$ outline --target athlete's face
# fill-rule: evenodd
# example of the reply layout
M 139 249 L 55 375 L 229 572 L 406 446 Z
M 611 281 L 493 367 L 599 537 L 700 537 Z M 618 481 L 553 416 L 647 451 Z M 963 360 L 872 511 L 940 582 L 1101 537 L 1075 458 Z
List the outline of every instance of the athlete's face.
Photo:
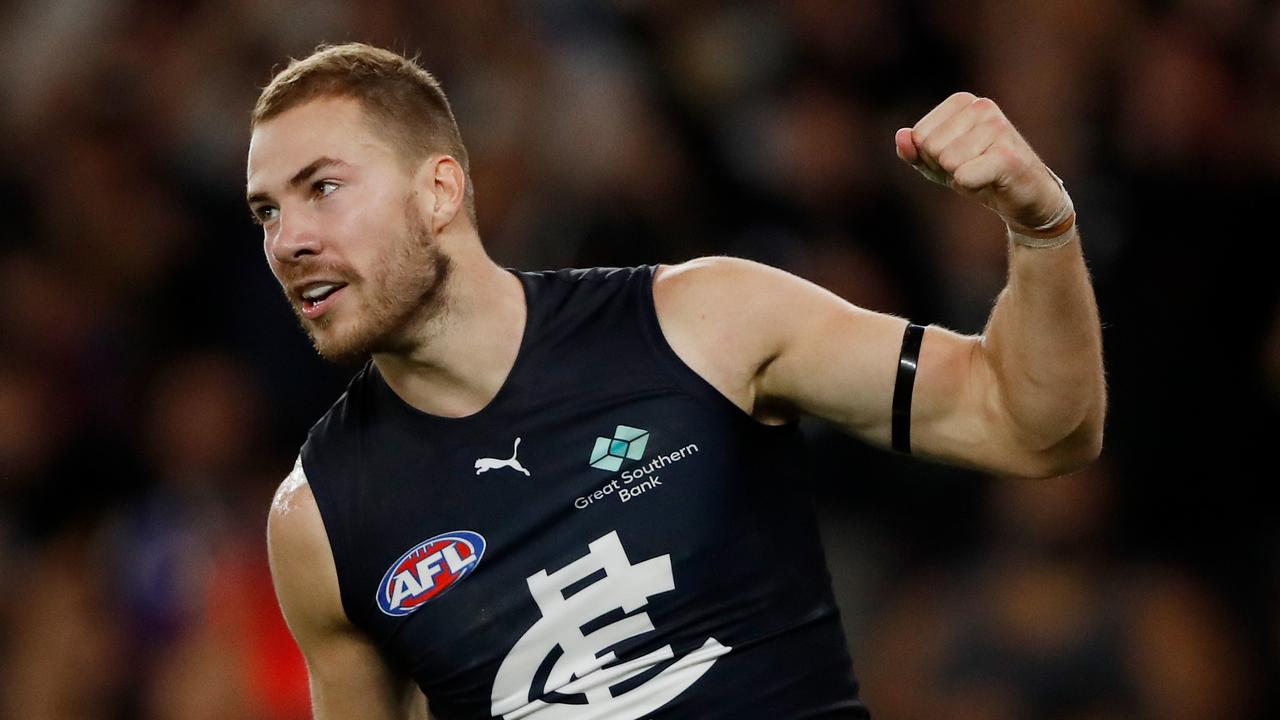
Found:
M 265 255 L 302 325 L 322 357 L 339 362 L 357 361 L 374 352 L 407 351 L 417 327 L 439 311 L 450 264 L 420 213 L 412 175 L 398 162 L 394 149 L 369 126 L 357 101 L 344 98 L 321 98 L 289 110 L 255 128 L 249 145 L 247 190 L 250 210 L 263 226 Z

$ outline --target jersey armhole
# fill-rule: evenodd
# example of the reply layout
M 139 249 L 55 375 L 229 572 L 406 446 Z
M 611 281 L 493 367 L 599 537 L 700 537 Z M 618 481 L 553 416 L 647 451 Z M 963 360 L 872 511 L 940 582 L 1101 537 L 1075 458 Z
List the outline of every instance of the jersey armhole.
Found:
M 795 431 L 799 423 L 798 419 L 779 425 L 771 425 L 758 421 L 728 398 L 705 378 L 695 371 L 678 355 L 665 336 L 658 317 L 653 292 L 653 286 L 658 265 L 645 265 L 640 268 L 640 287 L 639 298 L 641 322 L 648 344 L 658 364 L 664 372 L 678 387 L 699 400 L 735 418 L 735 422 L 769 435 L 784 435 Z
M 298 453 L 304 475 L 316 501 L 317 508 L 334 563 L 339 596 L 344 614 L 351 625 L 363 630 L 363 626 L 353 612 L 350 595 L 343 583 L 344 567 L 348 555 L 346 537 L 334 537 L 339 534 L 333 531 L 330 514 L 334 509 L 327 494 L 312 481 L 312 476 L 306 468 L 310 463 L 307 457 L 309 453 L 305 444 Z

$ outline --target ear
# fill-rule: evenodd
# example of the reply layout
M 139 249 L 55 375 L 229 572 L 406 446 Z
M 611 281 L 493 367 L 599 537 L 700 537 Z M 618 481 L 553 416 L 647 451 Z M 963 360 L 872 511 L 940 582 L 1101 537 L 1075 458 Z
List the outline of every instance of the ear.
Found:
M 464 207 L 467 178 L 459 162 L 450 155 L 431 155 L 424 162 L 419 171 L 418 186 L 422 193 L 424 217 L 428 218 L 432 232 L 437 233 L 456 219 L 465 216 Z

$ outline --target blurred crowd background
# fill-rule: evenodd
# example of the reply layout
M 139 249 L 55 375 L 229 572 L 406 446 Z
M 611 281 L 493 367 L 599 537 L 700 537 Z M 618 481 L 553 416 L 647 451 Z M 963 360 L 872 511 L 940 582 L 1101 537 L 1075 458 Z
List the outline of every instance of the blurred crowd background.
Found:
M 856 668 L 876 720 L 1259 720 L 1280 717 L 1280 512 L 1266 497 L 1280 422 L 1280 318 L 1276 213 L 1280 205 L 1280 3 L 1239 0 L 934 0 L 568 0 L 457 2 L 394 0 L 0 0 L 0 662 L 0 719 L 306 719 L 306 675 L 276 608 L 263 548 L 267 504 L 312 423 L 340 393 L 351 370 L 328 367 L 312 352 L 270 274 L 243 198 L 249 109 L 274 70 L 322 42 L 367 41 L 418 56 L 449 93 L 471 154 L 482 238 L 500 264 L 530 269 L 677 261 L 712 253 L 743 255 L 789 269 L 869 308 L 977 334 L 1006 278 L 1006 244 L 997 218 L 922 179 L 895 156 L 892 135 L 960 88 L 994 98 L 1073 192 L 1104 324 L 1111 404 L 1104 456 L 1086 472 L 1043 482 L 1000 479 L 895 456 L 806 423 L 814 454 L 812 481 Z

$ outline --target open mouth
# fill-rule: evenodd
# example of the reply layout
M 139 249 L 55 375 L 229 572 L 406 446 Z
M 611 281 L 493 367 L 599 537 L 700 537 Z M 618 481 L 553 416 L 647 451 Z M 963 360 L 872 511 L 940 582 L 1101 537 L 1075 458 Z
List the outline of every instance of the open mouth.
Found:
M 347 285 L 346 283 L 334 282 L 316 282 L 307 286 L 301 294 L 303 314 L 309 319 L 313 319 L 325 313 L 332 305 L 336 298 Z

